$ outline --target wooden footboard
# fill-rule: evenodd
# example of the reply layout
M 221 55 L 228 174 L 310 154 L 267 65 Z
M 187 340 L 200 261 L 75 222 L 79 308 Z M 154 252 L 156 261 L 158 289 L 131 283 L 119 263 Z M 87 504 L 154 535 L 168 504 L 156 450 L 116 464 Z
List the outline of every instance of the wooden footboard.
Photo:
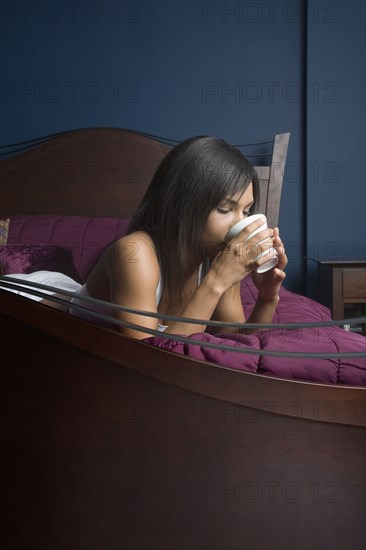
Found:
M 3 526 L 1 538 L 4 548 L 51 550 L 77 549 L 94 550 L 225 550 L 362 549 L 365 542 L 365 459 L 364 454 L 365 388 L 330 386 L 282 380 L 230 370 L 166 352 L 99 327 L 93 326 L 40 304 L 0 291 L 2 452 Z

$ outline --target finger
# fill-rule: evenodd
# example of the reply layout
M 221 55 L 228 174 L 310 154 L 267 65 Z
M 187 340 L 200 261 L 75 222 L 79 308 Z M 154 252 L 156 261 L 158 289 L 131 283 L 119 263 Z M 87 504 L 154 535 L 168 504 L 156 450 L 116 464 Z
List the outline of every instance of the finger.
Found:
M 247 259 L 251 261 L 258 261 L 258 266 L 268 261 L 269 256 L 272 250 L 272 256 L 273 254 L 273 242 L 272 238 L 266 238 L 259 242 L 255 242 L 249 241 L 245 246 L 244 244 L 243 250 Z
M 247 240 L 248 244 L 259 245 L 262 241 L 266 241 L 267 242 L 267 244 L 270 239 L 273 244 L 273 230 L 268 228 L 259 232 L 255 235 Z
M 285 249 L 283 243 L 278 243 L 274 242 L 274 247 L 278 253 L 278 254 L 283 256 L 286 255 Z
M 281 248 L 278 252 L 279 260 L 277 266 L 279 269 L 283 269 L 287 264 L 288 263 L 288 259 L 285 253 L 283 248 Z
M 280 247 L 284 247 L 284 245 L 278 233 L 277 235 L 274 229 L 274 242 L 276 246 L 278 245 Z
M 241 242 L 247 238 L 254 232 L 260 228 L 263 224 L 263 220 L 257 220 L 246 227 L 237 234 L 232 240 L 235 241 L 241 241 Z M 254 236 L 250 238 L 253 239 L 257 236 L 257 234 Z
M 277 279 L 281 280 L 282 281 L 286 277 L 286 273 L 281 269 L 277 267 L 274 268 L 274 273 Z

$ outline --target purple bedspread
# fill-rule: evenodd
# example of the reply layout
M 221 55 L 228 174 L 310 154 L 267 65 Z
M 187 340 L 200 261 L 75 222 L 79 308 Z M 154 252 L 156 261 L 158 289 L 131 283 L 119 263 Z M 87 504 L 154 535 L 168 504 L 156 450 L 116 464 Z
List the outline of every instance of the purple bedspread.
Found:
M 252 355 L 215 349 L 166 339 L 162 336 L 149 338 L 145 340 L 155 346 L 199 360 L 207 361 L 224 366 L 248 372 L 295 380 L 312 381 L 321 383 L 366 386 L 366 358 L 311 358 Z M 337 353 L 348 352 L 366 352 L 366 337 L 346 331 L 338 326 L 325 327 L 286 329 L 271 329 L 258 332 L 252 335 L 227 334 L 218 336 L 206 333 L 198 333 L 191 336 L 195 341 L 210 342 L 235 347 L 287 352 Z M 273 321 L 275 323 L 297 323 L 326 321 L 332 319 L 329 309 L 310 299 L 291 292 L 282 287 L 279 301 Z M 248 317 L 255 304 L 257 292 L 251 278 L 247 277 L 242 284 L 242 299 L 245 306 L 246 317 Z
M 322 358 L 280 357 L 238 353 L 168 340 L 161 336 L 146 339 L 150 344 L 197 359 L 248 372 L 264 374 L 270 376 L 331 384 L 366 385 L 366 358 Z M 80 275 L 84 280 L 106 246 L 125 232 L 128 220 L 116 220 L 108 218 L 91 218 L 76 216 L 50 216 L 40 215 L 26 216 L 11 216 L 9 228 L 8 244 L 39 243 L 54 244 L 65 248 L 72 252 L 74 264 Z M 366 337 L 345 331 L 341 328 L 331 326 L 323 328 L 276 329 L 258 332 L 252 336 L 228 334 L 217 337 L 208 333 L 198 333 L 191 336 L 196 341 L 217 343 L 243 349 L 255 349 L 290 352 L 338 353 L 343 352 L 366 352 Z M 290 292 L 282 287 L 273 323 L 294 323 L 326 321 L 332 319 L 329 310 L 315 301 Z M 250 276 L 242 284 L 242 298 L 247 319 L 256 301 L 257 292 Z

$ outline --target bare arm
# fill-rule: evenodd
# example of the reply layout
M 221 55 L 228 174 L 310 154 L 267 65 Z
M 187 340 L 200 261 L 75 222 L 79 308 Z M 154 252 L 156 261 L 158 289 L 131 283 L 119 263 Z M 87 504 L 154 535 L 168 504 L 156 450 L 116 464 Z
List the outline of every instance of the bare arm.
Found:
M 273 318 L 274 312 L 279 300 L 278 296 L 270 300 L 259 297 L 251 314 L 247 320 L 246 320 L 240 293 L 240 283 L 227 291 L 221 298 L 212 318 L 214 320 L 230 323 L 245 324 L 246 322 L 251 323 L 271 323 Z M 251 334 L 256 332 L 261 329 L 255 329 L 240 327 L 242 328 L 229 327 L 231 328 L 220 327 L 214 332 L 219 333 L 235 333 Z
M 231 323 L 238 323 L 242 324 L 246 322 L 243 306 L 240 293 L 240 283 L 236 283 L 222 295 L 213 314 L 212 319 L 216 321 Z M 215 333 L 220 333 L 233 332 L 233 328 L 218 327 L 215 331 Z
M 249 243 L 245 244 L 245 239 L 249 232 L 259 226 L 261 222 L 252 224 L 250 230 L 246 228 L 230 241 L 223 250 L 216 256 L 211 265 L 210 270 L 186 307 L 179 316 L 201 319 L 211 319 L 223 322 L 245 324 L 245 317 L 240 292 L 240 281 L 260 265 L 265 262 L 266 258 L 256 259 L 259 253 L 264 251 L 268 245 L 259 243 L 273 234 L 273 230 L 267 229 L 257 234 Z M 266 323 L 271 322 L 276 305 L 270 300 L 259 298 L 249 321 L 255 323 Z M 187 324 L 183 323 L 172 323 L 165 332 L 180 332 L 184 334 L 189 334 L 206 330 L 206 325 Z M 221 326 L 216 332 L 236 332 L 231 327 L 230 331 Z
M 276 268 L 264 274 L 258 274 L 253 271 L 253 279 L 259 291 L 257 301 L 253 310 L 247 321 L 248 323 L 263 324 L 272 323 L 276 307 L 279 301 L 279 291 L 282 283 L 285 277 L 284 269 L 287 263 L 287 259 L 283 245 L 279 235 L 279 231 L 276 227 L 273 232 L 274 240 L 274 245 L 277 250 L 279 257 L 279 262 Z M 240 283 L 235 285 L 223 294 L 213 315 L 213 319 L 224 322 L 237 323 L 241 324 L 246 322 L 240 294 Z M 238 332 L 247 334 L 251 334 L 261 329 L 242 328 L 235 329 L 231 327 L 230 332 Z M 227 332 L 229 331 L 223 327 L 218 329 L 217 333 Z
M 128 308 L 157 313 L 156 298 L 156 289 L 159 278 L 159 268 L 156 256 L 152 247 L 146 239 L 138 239 L 132 240 L 127 236 L 114 243 L 107 253 L 105 260 L 110 289 L 109 293 L 111 302 Z M 155 330 L 158 328 L 158 318 L 151 317 L 115 310 L 114 314 L 116 318 L 126 323 L 134 324 Z M 151 336 L 149 333 L 120 326 L 120 332 L 138 339 L 142 339 Z
M 110 289 L 110 301 L 128 308 L 157 313 L 156 292 L 160 274 L 160 269 L 153 246 L 146 239 L 138 239 L 134 241 L 135 253 L 132 258 L 128 245 L 128 238 L 122 238 L 113 245 L 108 252 L 106 260 Z M 201 319 L 210 319 L 219 299 L 221 294 L 212 276 L 206 276 L 203 282 L 197 289 L 189 302 L 179 316 Z M 158 318 L 146 316 L 116 310 L 115 316 L 123 322 L 139 325 L 154 330 L 158 330 Z M 170 333 L 178 333 L 187 335 L 205 330 L 205 325 L 181 322 L 171 322 L 165 332 Z M 119 330 L 123 333 L 138 339 L 150 337 L 151 333 L 120 326 Z
M 262 262 L 251 257 L 242 241 L 245 231 L 230 241 L 223 251 L 219 253 L 213 261 L 208 273 L 189 301 L 179 313 L 180 317 L 196 319 L 211 319 L 213 315 L 220 321 L 244 323 L 245 318 L 240 298 L 239 282 Z M 127 246 L 128 237 L 120 239 L 111 249 L 107 260 L 111 302 L 127 307 L 157 313 L 156 290 L 160 274 L 160 269 L 153 244 L 147 239 L 139 239 L 134 243 L 137 247 L 137 252 L 132 259 Z M 122 312 L 116 312 L 116 316 L 122 321 L 157 330 L 158 326 L 157 318 Z M 172 334 L 177 333 L 188 335 L 205 330 L 207 324 L 198 324 L 172 321 L 165 332 Z M 261 300 L 256 307 L 256 315 L 263 323 L 269 318 L 271 307 Z M 151 333 L 122 327 L 121 331 L 138 339 L 149 337 Z M 258 246 L 255 251 L 255 257 L 261 249 L 259 241 L 268 236 L 272 230 L 265 230 L 257 234 Z M 250 249 L 254 248 L 252 239 Z
M 249 323 L 262 323 L 267 324 L 272 323 L 274 313 L 280 299 L 279 296 L 280 288 L 284 280 L 285 276 L 284 268 L 286 267 L 288 261 L 283 244 L 280 237 L 278 228 L 275 228 L 273 233 L 274 237 L 274 246 L 276 249 L 279 257 L 279 261 L 276 267 L 265 273 L 261 274 L 253 272 L 253 280 L 258 290 L 258 297 L 254 308 L 250 316 L 247 321 Z M 251 334 L 261 329 L 242 328 L 236 331 L 247 334 Z

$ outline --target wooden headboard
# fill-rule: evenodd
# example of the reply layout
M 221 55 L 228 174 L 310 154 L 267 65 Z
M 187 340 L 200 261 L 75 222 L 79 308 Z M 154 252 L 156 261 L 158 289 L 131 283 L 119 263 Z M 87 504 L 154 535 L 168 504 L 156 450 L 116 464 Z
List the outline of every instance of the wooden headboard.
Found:
M 50 138 L 26 151 L 0 162 L 0 218 L 18 214 L 56 214 L 122 218 L 130 217 L 137 207 L 158 165 L 171 147 L 158 140 L 130 130 L 108 128 L 79 129 L 66 132 Z M 271 226 L 277 225 L 284 169 L 290 133 L 275 135 L 269 165 L 258 167 L 261 188 L 260 211 L 266 213 Z

